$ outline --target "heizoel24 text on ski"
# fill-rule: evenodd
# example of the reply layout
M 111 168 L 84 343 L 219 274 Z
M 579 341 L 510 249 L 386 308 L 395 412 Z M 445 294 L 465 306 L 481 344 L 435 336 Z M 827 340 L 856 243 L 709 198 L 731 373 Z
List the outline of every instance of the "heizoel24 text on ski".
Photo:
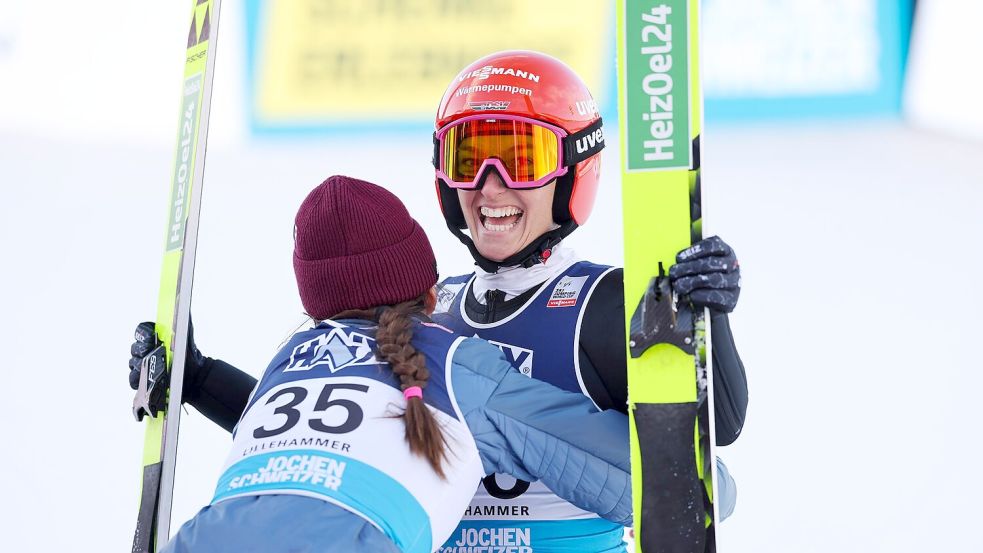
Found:
M 215 58 L 214 54 L 221 0 L 193 0 L 192 19 L 187 37 L 185 66 L 176 147 L 167 212 L 167 222 L 155 327 L 161 345 L 141 366 L 140 384 L 134 402 L 134 413 L 138 419 L 146 418 L 141 499 L 132 549 L 133 553 L 152 553 L 168 539 L 179 423 L 183 372 L 190 312 L 191 288 L 194 266 L 212 79 Z
M 698 0 L 621 0 L 617 3 L 619 123 L 622 135 L 622 189 L 625 260 L 625 299 L 629 357 L 628 370 L 636 551 L 647 553 L 700 553 L 713 550 L 711 444 L 707 405 L 709 374 L 706 362 L 705 315 L 678 301 L 669 284 L 668 271 L 678 252 L 702 238 L 700 213 L 699 146 L 702 112 L 698 64 Z

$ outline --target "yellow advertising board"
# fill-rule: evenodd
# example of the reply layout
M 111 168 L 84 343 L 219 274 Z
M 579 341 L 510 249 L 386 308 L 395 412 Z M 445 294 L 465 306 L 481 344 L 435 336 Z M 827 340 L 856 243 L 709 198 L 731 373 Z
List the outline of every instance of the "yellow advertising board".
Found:
M 581 75 L 596 94 L 603 90 L 613 68 L 612 5 L 609 0 L 248 0 L 247 5 L 247 27 L 253 124 L 257 130 L 328 128 L 332 123 L 395 122 L 421 123 L 432 117 L 447 84 L 465 65 L 486 54 L 505 49 L 528 49 L 541 51 L 561 59 Z

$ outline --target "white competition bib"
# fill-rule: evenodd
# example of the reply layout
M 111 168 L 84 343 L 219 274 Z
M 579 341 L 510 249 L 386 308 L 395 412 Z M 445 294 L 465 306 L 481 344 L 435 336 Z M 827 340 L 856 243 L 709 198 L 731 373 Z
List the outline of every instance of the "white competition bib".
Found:
M 339 375 L 288 381 L 271 387 L 251 404 L 241 419 L 213 502 L 245 495 L 270 494 L 296 494 L 319 498 L 339 505 L 367 519 L 394 540 L 404 551 L 427 553 L 450 534 L 473 495 L 474 484 L 484 475 L 478 451 L 466 423 L 428 405 L 446 437 L 449 450 L 444 466 L 446 480 L 439 479 L 426 460 L 411 454 L 405 440 L 405 426 L 400 416 L 406 403 L 401 391 L 384 382 L 367 377 Z M 282 372 L 263 377 L 276 379 Z M 390 370 L 383 364 L 379 371 Z

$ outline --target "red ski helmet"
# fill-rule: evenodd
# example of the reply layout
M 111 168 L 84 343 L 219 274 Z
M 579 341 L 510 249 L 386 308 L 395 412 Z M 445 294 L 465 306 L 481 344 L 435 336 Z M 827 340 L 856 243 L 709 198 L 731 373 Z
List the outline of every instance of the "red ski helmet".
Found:
M 600 151 L 605 145 L 598 106 L 585 83 L 564 63 L 548 55 L 532 51 L 502 51 L 480 58 L 466 67 L 451 81 L 439 105 L 435 123 L 433 164 L 437 170 L 436 189 L 442 213 L 450 230 L 468 246 L 479 265 L 490 271 L 502 266 L 520 264 L 530 266 L 548 257 L 548 250 L 588 219 L 596 196 L 600 170 Z M 557 177 L 552 209 L 553 219 L 560 227 L 549 232 L 522 251 L 501 262 L 490 261 L 479 255 L 471 240 L 461 231 L 467 227 L 455 188 L 461 188 L 441 172 L 442 150 L 441 140 L 447 130 L 465 119 L 473 120 L 486 113 L 493 122 L 495 115 L 544 123 L 557 132 L 561 175 Z M 475 185 L 480 187 L 491 165 L 475 176 Z M 500 162 L 496 167 L 501 173 L 503 166 Z

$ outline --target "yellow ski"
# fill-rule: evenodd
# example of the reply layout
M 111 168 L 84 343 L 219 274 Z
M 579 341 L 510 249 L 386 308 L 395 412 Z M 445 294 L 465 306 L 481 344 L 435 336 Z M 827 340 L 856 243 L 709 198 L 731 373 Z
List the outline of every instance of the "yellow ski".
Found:
M 146 358 L 141 368 L 140 384 L 134 402 L 134 414 L 139 420 L 146 419 L 141 500 L 132 549 L 133 553 L 152 553 L 168 539 L 180 414 L 181 395 L 200 204 L 210 101 L 220 0 L 193 0 L 194 4 L 188 39 L 176 151 L 167 216 L 166 236 L 155 328 L 163 345 Z
M 626 325 L 629 345 L 628 378 L 636 551 L 647 553 L 701 553 L 714 550 L 712 507 L 713 498 L 711 441 L 707 407 L 709 372 L 706 362 L 706 315 L 677 302 L 669 285 L 668 272 L 676 253 L 702 238 L 699 178 L 699 140 L 702 123 L 702 101 L 698 65 L 699 0 L 619 0 L 617 7 L 619 123 L 622 135 L 622 192 L 624 231 Z

